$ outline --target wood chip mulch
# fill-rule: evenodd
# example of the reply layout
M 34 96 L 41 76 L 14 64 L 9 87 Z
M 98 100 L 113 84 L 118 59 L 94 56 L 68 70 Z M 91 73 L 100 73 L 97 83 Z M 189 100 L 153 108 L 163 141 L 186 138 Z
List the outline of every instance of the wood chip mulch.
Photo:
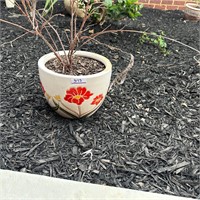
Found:
M 139 44 L 139 34 L 127 33 L 109 34 L 98 39 L 107 44 L 122 48 L 135 56 L 135 65 L 128 75 L 124 84 L 113 88 L 109 93 L 101 108 L 94 115 L 89 118 L 77 120 L 70 120 L 60 117 L 48 106 L 41 89 L 38 76 L 37 61 L 43 54 L 50 52 L 48 48 L 44 46 L 43 42 L 31 35 L 22 38 L 11 44 L 4 44 L 1 48 L 0 64 L 1 68 L 1 103 L 0 168 L 73 180 L 153 192 L 196 198 L 200 197 L 200 161 L 199 157 L 200 153 L 199 102 L 199 81 L 200 75 L 198 62 L 194 58 L 198 53 L 172 41 L 167 41 L 170 54 L 165 57 L 155 46 Z M 199 48 L 199 22 L 184 21 L 182 11 L 163 11 L 148 9 L 142 9 L 143 16 L 134 21 L 129 23 L 128 27 L 137 30 L 147 30 L 151 32 L 164 31 L 167 36 L 178 40 L 197 49 Z M 92 43 L 82 49 L 97 52 L 109 58 L 113 64 L 113 78 L 124 68 L 127 62 L 127 57 L 122 53 Z M 13 27 L 1 24 L 1 43 L 9 42 L 24 32 Z M 5 8 L 5 3 L 1 2 L 2 18 L 25 24 L 23 17 L 14 9 L 9 10 Z M 65 27 L 67 20 L 69 23 L 69 15 L 64 20 L 60 17 L 55 23 L 60 27 Z M 128 21 L 113 23 L 111 28 L 115 28 Z

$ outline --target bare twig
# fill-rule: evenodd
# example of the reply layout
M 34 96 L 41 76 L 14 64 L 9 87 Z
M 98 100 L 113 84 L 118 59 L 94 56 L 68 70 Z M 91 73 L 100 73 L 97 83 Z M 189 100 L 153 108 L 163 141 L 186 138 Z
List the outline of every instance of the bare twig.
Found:
M 42 18 L 45 19 L 45 22 L 42 23 L 42 26 L 40 30 L 41 32 L 42 30 L 46 25 L 52 21 L 54 17 L 61 16 L 65 16 L 62 14 L 56 14 L 52 16 L 48 19 Z M 42 16 L 41 14 L 40 16 Z
M 67 66 L 71 65 L 70 64 L 66 54 L 66 51 L 64 47 L 63 43 L 57 30 L 52 26 L 50 22 L 47 22 L 47 21 L 39 12 L 38 14 L 40 18 L 41 19 L 45 21 L 43 22 L 46 22 L 48 26 L 53 30 L 57 37 L 63 51 L 67 62 Z M 63 67 L 63 71 L 65 71 L 65 63 L 61 57 L 60 58 L 59 60 L 62 60 Z M 55 52 L 55 51 L 56 50 L 52 51 Z M 41 35 L 41 32 L 40 33 Z
M 111 83 L 108 91 L 109 91 L 111 90 L 113 86 L 118 85 L 119 85 L 123 84 L 129 71 L 131 70 L 134 64 L 134 56 L 130 53 L 126 53 L 130 55 L 130 60 L 128 66 L 120 73 L 119 73 Z
M 155 35 L 154 33 L 144 32 L 146 31 L 141 31 L 126 29 L 120 28 L 122 29 L 116 30 L 109 30 L 103 31 L 96 33 L 93 34 L 89 36 L 82 36 L 81 38 L 82 40 L 87 39 L 88 39 L 88 43 L 92 38 L 97 38 L 95 37 L 99 36 L 103 34 L 112 33 L 124 32 L 135 33 L 144 34 L 156 36 Z M 171 41 L 182 45 L 186 47 L 191 49 L 191 50 L 195 51 L 200 54 L 200 51 L 199 50 L 188 45 L 183 43 L 184 42 L 179 41 L 175 39 L 164 36 L 161 36 L 164 38 Z
M 16 1 L 15 4 L 22 14 L 27 17 L 28 21 L 31 23 L 32 23 L 31 19 L 27 10 L 27 8 L 24 0 L 21 0 L 21 2 L 24 8 L 24 11 L 22 8 Z
M 0 45 L 1 46 L 3 46 L 10 43 L 12 47 L 12 43 L 21 38 L 30 33 L 28 32 L 27 32 L 23 33 L 23 34 L 8 42 L 6 42 Z
M 45 25 L 45 29 L 51 40 L 56 50 L 58 51 L 58 48 L 56 44 L 49 31 L 48 30 L 48 29 Z
M 0 19 L 0 22 L 6 23 L 16 27 L 25 31 L 32 34 L 35 34 L 35 31 L 31 30 L 28 29 L 18 24 L 14 23 L 11 22 L 3 19 Z
M 129 64 L 126 67 L 121 73 L 117 74 L 117 75 L 113 81 L 112 81 L 108 90 L 109 91 L 111 90 L 113 86 L 118 85 L 119 85 L 123 84 L 129 71 L 131 70 L 134 64 L 134 56 L 132 54 L 122 50 L 122 49 L 108 45 L 109 44 L 102 43 L 99 41 L 95 39 L 91 39 L 98 43 L 109 48 L 111 50 L 116 50 L 121 52 L 130 56 Z
M 32 0 L 32 6 L 31 11 L 32 21 L 33 29 L 36 29 L 36 31 L 38 27 L 38 23 L 36 19 L 36 18 L 35 14 L 36 16 L 36 9 L 37 1 L 36 0 Z

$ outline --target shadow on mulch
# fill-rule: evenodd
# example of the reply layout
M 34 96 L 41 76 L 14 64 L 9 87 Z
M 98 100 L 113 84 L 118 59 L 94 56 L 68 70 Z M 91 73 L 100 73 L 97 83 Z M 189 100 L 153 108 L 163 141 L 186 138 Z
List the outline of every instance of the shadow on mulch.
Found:
M 140 35 L 127 33 L 105 35 L 100 40 L 113 46 L 122 47 L 126 51 L 133 53 L 135 57 L 135 64 L 124 84 L 115 88 L 110 92 L 101 108 L 91 118 L 76 120 L 68 120 L 57 115 L 47 104 L 43 96 L 38 77 L 37 61 L 41 56 L 49 51 L 40 40 L 32 36 L 25 37 L 12 43 L 1 46 L 1 140 L 0 147 L 1 151 L 0 168 L 67 179 L 154 192 L 196 198 L 200 194 L 199 178 L 200 174 L 199 145 L 199 115 L 198 111 L 200 106 L 198 89 L 200 76 L 198 63 L 193 59 L 197 53 L 176 43 L 168 42 L 168 48 L 171 53 L 167 56 L 162 55 L 156 47 L 149 45 L 140 45 L 138 42 Z M 163 11 L 148 9 L 142 9 L 143 16 L 129 24 L 129 28 L 156 32 L 161 29 L 167 36 L 178 40 L 195 48 L 199 49 L 199 23 L 184 21 L 182 11 Z M 112 52 L 104 47 L 90 44 L 85 48 L 107 56 L 113 64 L 113 77 L 126 66 L 127 58 L 121 52 Z M 2 23 L 1 28 L 1 43 L 8 42 L 20 35 L 21 31 Z M 17 14 L 15 9 L 7 10 L 2 2 L 2 18 L 25 23 L 23 17 Z M 65 27 L 66 21 L 70 21 L 68 15 L 65 20 L 58 19 L 55 23 L 60 27 Z M 113 28 L 128 21 L 112 24 Z

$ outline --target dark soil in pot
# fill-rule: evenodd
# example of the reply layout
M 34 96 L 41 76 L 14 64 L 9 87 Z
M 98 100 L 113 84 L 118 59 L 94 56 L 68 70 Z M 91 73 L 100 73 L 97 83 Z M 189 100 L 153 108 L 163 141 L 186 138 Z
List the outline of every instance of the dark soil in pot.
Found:
M 89 118 L 77 120 L 70 120 L 60 117 L 48 106 L 41 89 L 38 75 L 37 62 L 40 57 L 50 51 L 44 45 L 42 41 L 31 35 L 20 39 L 12 43 L 1 46 L 1 120 L 0 165 L 1 169 L 6 169 L 87 182 L 174 195 L 197 198 L 200 192 L 199 179 L 200 162 L 199 157 L 200 150 L 199 145 L 199 106 L 199 66 L 194 57 L 197 53 L 179 44 L 168 41 L 168 48 L 171 53 L 165 57 L 156 47 L 149 45 L 142 45 L 138 43 L 140 34 L 120 33 L 118 34 L 111 34 L 100 37 L 100 41 L 120 48 L 131 53 L 135 56 L 135 64 L 123 85 L 117 86 L 111 90 L 99 111 Z M 198 49 L 199 45 L 199 23 L 190 22 L 183 19 L 184 14 L 180 11 L 163 11 L 148 9 L 142 9 L 143 16 L 135 21 L 124 21 L 113 23 L 111 28 L 115 28 L 129 22 L 128 27 L 137 30 L 146 30 L 154 32 L 161 30 L 168 36 Z M 128 59 L 126 55 L 117 51 L 112 51 L 105 47 L 91 43 L 81 49 L 96 52 L 108 57 L 113 65 L 113 78 L 126 66 Z M 1 28 L 1 43 L 9 42 L 24 32 L 2 23 Z M 6 9 L 5 4 L 1 2 L 1 17 L 24 24 L 24 18 L 14 9 Z M 54 24 L 61 27 L 65 27 L 69 16 L 64 19 L 58 17 Z M 56 7 L 54 11 L 59 11 L 60 7 Z
M 93 74 L 98 73 L 104 70 L 105 68 L 104 64 L 96 60 L 90 58 L 78 56 L 74 56 L 73 62 L 71 67 L 66 65 L 67 66 L 63 66 L 61 62 L 59 62 L 57 58 L 49 60 L 45 65 L 47 68 L 57 73 L 71 75 L 77 75 L 75 76 L 83 75 L 89 75 Z M 66 59 L 64 55 L 63 58 L 66 64 Z

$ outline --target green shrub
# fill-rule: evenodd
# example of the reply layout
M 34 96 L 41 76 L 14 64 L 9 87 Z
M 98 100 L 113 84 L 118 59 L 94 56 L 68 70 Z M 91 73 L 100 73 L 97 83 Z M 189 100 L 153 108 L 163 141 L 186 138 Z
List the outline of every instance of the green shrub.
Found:
M 138 0 L 118 0 L 115 2 L 114 2 L 111 0 L 105 0 L 104 2 L 106 10 L 106 15 L 110 18 L 116 20 L 126 17 L 128 17 L 132 19 L 136 19 L 137 17 L 141 16 L 141 15 L 140 11 L 143 6 L 143 5 L 136 4 L 138 3 Z

